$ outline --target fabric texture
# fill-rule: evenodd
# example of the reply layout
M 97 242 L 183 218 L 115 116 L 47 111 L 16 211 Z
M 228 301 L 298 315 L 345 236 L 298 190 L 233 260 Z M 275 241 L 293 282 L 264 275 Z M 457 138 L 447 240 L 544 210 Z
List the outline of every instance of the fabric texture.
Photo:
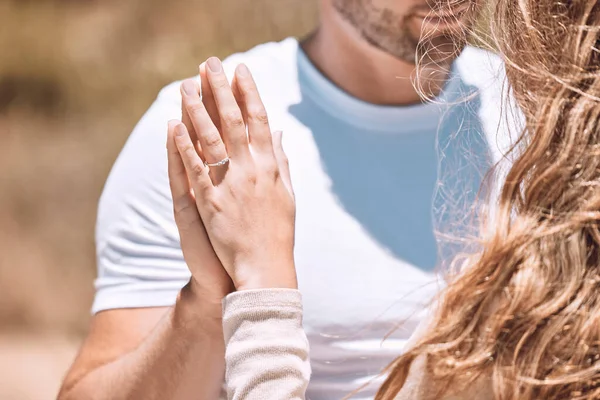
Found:
M 309 347 L 308 341 L 302 327 L 302 299 L 299 291 L 287 289 L 235 292 L 226 297 L 223 303 L 223 324 L 226 349 L 226 385 L 229 400 L 278 399 L 304 399 L 306 390 L 310 376 Z

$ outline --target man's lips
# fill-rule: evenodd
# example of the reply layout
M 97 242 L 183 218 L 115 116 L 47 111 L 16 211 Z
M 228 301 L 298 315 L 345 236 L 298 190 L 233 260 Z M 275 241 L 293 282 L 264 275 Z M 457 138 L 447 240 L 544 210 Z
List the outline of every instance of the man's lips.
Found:
M 463 5 L 459 7 L 457 6 L 449 9 L 443 10 L 433 10 L 430 8 L 416 10 L 412 15 L 417 18 L 426 19 L 433 22 L 450 22 L 462 18 L 468 10 L 468 5 Z

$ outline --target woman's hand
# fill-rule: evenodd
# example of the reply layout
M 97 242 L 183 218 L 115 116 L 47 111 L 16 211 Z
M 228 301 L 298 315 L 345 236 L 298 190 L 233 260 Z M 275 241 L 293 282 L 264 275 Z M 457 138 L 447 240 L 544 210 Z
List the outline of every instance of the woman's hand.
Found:
M 203 95 L 215 100 L 206 106 L 200 99 L 198 85 L 193 81 L 186 81 L 182 86 L 183 104 L 199 141 L 200 151 L 195 147 L 189 132 L 184 124 L 171 124 L 171 131 L 195 196 L 195 202 L 215 252 L 238 290 L 262 288 L 296 288 L 297 284 L 293 259 L 295 207 L 287 162 L 281 143 L 281 133 L 271 134 L 265 109 L 248 68 L 243 64 L 237 68 L 232 89 L 225 75 L 220 60 L 211 57 L 203 71 Z

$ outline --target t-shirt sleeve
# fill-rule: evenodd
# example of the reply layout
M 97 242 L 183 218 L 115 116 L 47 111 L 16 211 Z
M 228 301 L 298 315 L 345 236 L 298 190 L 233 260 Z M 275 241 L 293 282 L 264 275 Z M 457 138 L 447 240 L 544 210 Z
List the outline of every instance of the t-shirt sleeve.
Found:
M 181 104 L 178 81 L 164 88 L 150 108 L 136 126 L 114 165 L 104 188 L 99 204 L 96 231 L 96 243 L 98 275 L 95 284 L 96 292 L 92 313 L 110 309 L 170 306 L 174 304 L 179 290 L 188 282 L 190 275 L 181 252 L 178 233 L 174 219 L 167 172 L 166 138 L 168 120 L 181 118 Z

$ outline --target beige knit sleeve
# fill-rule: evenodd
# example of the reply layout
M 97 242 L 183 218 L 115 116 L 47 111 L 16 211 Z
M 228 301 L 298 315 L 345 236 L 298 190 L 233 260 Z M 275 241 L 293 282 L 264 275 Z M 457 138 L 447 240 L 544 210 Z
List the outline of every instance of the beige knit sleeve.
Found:
M 225 355 L 226 363 L 226 383 L 228 399 L 233 400 L 303 400 L 310 376 L 309 346 L 302 324 L 302 299 L 299 291 L 287 289 L 265 289 L 236 292 L 229 295 L 223 300 L 223 324 L 226 349 Z

